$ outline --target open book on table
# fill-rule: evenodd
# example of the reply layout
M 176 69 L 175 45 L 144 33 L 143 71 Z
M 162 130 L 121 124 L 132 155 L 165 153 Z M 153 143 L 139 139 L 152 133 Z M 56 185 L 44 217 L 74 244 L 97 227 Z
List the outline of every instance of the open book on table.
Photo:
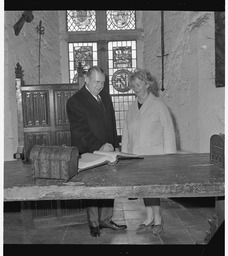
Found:
M 143 159 L 144 157 L 139 155 L 126 153 L 121 152 L 117 151 L 108 152 L 104 151 L 95 151 L 92 153 L 84 153 L 80 155 L 78 166 L 78 172 L 92 168 L 105 164 L 113 165 L 117 163 L 118 161 L 118 159 Z

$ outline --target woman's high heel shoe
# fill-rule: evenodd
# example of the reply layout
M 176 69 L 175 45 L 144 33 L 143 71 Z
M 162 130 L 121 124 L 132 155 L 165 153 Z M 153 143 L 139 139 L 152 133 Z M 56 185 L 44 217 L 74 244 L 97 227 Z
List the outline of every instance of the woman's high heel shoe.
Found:
M 152 228 L 152 233 L 155 235 L 159 234 L 159 232 L 160 234 L 163 229 L 164 223 L 164 221 L 162 217 L 161 220 L 161 224 L 153 225 Z
M 136 234 L 142 234 L 146 233 L 151 232 L 151 230 L 154 224 L 154 219 L 150 224 L 146 225 L 147 224 L 140 224 L 139 226 L 136 230 Z

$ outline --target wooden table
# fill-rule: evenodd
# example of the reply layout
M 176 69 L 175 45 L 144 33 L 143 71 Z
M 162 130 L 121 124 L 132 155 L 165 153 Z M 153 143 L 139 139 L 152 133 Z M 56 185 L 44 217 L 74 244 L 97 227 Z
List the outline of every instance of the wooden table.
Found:
M 135 197 L 139 198 L 148 197 L 160 198 L 183 197 L 217 197 L 224 196 L 225 192 L 224 179 L 224 169 L 218 167 L 210 164 L 209 154 L 205 153 L 194 153 L 192 154 L 178 154 L 151 156 L 147 156 L 143 159 L 131 160 L 121 160 L 115 165 L 111 166 L 105 165 L 79 173 L 67 182 L 54 180 L 34 180 L 32 170 L 31 164 L 25 164 L 20 161 L 22 160 L 8 161 L 4 163 L 4 201 L 48 200 L 54 200 L 110 198 L 124 198 Z
M 29 209 L 29 201 L 36 200 L 54 200 L 112 198 L 127 198 L 134 197 L 139 198 L 148 197 L 161 198 L 184 197 L 215 197 L 216 207 L 216 215 L 209 222 L 211 226 L 205 238 L 205 243 L 209 242 L 213 235 L 224 220 L 224 200 L 225 190 L 224 169 L 218 167 L 214 165 L 210 164 L 209 154 L 196 154 L 177 154 L 153 156 L 147 156 L 143 159 L 131 160 L 123 160 L 112 166 L 105 165 L 79 173 L 67 182 L 52 180 L 34 180 L 31 164 L 23 164 L 21 160 L 9 161 L 4 163 L 4 201 L 21 201 L 22 206 L 22 218 L 24 225 L 30 228 L 33 227 L 33 218 L 31 212 L 26 210 Z

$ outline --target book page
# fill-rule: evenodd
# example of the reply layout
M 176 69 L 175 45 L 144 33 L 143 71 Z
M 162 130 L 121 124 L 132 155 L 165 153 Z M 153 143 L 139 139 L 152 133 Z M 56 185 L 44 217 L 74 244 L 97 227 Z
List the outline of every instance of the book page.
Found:
M 144 157 L 139 155 L 133 154 L 131 154 L 118 151 L 108 151 L 110 152 L 104 151 L 95 151 L 92 153 L 103 155 L 109 155 L 114 157 L 115 158 L 123 158 L 121 157 L 126 158 L 124 157 L 129 158 L 142 158 Z
M 92 152 L 95 154 L 102 155 L 110 156 L 113 160 L 114 161 L 116 159 L 120 152 L 116 151 L 109 151 L 111 152 L 107 151 L 96 151 Z
M 117 151 L 108 152 L 104 151 L 95 151 L 92 153 L 86 153 L 82 154 L 80 158 L 79 157 L 78 170 L 79 172 L 83 170 L 99 166 L 100 165 L 107 164 L 112 165 L 117 163 L 118 159 L 143 159 L 143 156 L 139 156 L 139 155 L 125 153 Z
M 114 157 L 114 161 L 112 156 L 98 154 L 90 153 L 83 153 L 79 159 L 78 167 L 79 171 L 93 167 L 97 166 L 111 162 L 115 162 L 116 161 L 116 157 Z

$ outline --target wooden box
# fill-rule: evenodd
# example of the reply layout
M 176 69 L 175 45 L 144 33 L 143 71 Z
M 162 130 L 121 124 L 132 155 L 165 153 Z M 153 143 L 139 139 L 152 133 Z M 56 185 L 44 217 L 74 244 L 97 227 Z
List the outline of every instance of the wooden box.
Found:
M 33 172 L 34 174 L 34 178 L 57 179 L 66 181 L 73 177 L 78 171 L 78 165 L 79 153 L 77 147 L 59 146 L 48 146 L 34 145 L 30 153 L 30 159 L 32 163 Z
M 210 139 L 210 163 L 211 163 L 219 167 L 224 168 L 225 166 L 225 159 L 224 161 L 225 155 L 225 149 L 224 151 L 225 143 L 225 135 L 223 134 L 215 135 L 217 134 L 213 135 L 212 135 Z

